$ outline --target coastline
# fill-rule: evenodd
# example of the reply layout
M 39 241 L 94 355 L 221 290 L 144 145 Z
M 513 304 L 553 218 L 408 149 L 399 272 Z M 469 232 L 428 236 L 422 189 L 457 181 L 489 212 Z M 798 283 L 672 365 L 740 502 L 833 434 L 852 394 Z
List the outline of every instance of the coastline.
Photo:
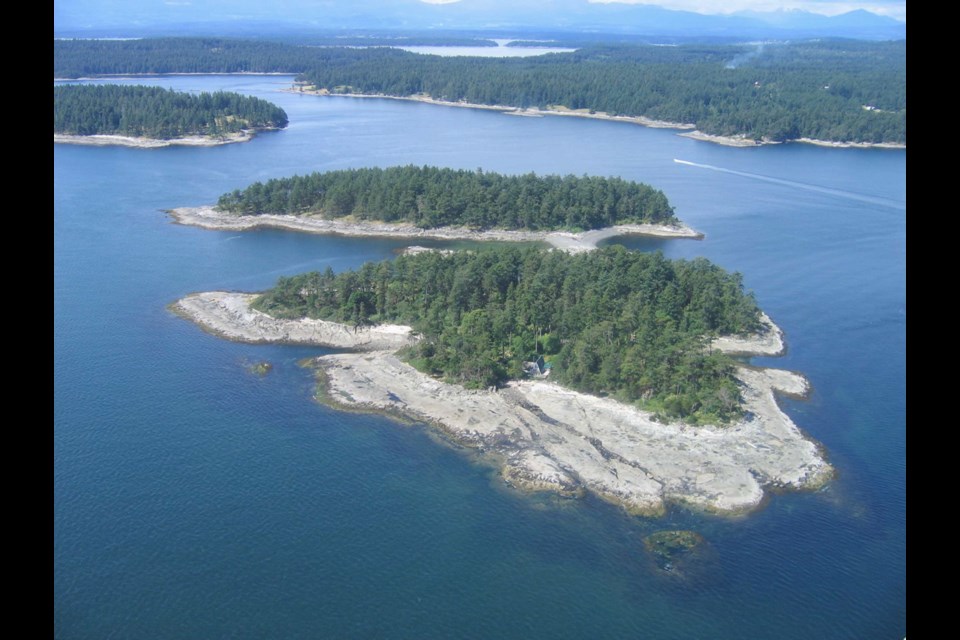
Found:
M 394 350 L 417 339 L 408 327 L 384 326 L 385 339 L 376 327 L 355 332 L 351 327 L 315 320 L 277 320 L 247 307 L 255 294 L 215 292 L 190 295 L 170 305 L 174 312 L 225 338 L 247 342 L 293 342 L 353 350 L 314 359 L 326 403 L 342 408 L 403 416 L 434 425 L 456 444 L 475 448 L 502 464 L 501 475 L 506 483 L 524 491 L 553 491 L 567 496 L 590 492 L 637 515 L 663 515 L 668 504 L 681 504 L 697 510 L 728 515 L 747 513 L 759 507 L 767 489 L 816 489 L 829 481 L 834 473 L 815 443 L 807 439 L 776 403 L 775 393 L 804 396 L 810 387 L 801 375 L 783 370 L 739 367 L 736 374 L 742 385 L 747 417 L 732 425 L 721 427 L 658 423 L 650 414 L 620 402 L 576 392 L 546 381 L 512 381 L 504 389 L 477 391 L 435 380 L 399 360 Z M 716 348 L 744 353 L 754 343 L 759 354 L 783 351 L 782 332 L 764 315 L 765 331 L 755 339 L 740 336 L 731 343 L 713 343 Z
M 782 144 L 778 142 L 763 140 L 759 141 L 747 138 L 745 135 L 739 136 L 726 136 L 707 134 L 697 130 L 689 132 L 681 133 L 677 135 L 697 140 L 733 147 L 756 147 L 773 144 Z
M 54 134 L 54 143 L 96 146 L 121 146 L 137 148 L 160 148 L 174 146 L 208 147 L 250 141 L 255 137 L 256 131 L 246 130 L 233 134 L 228 134 L 220 138 L 213 138 L 205 136 L 191 136 L 166 140 L 105 134 L 85 135 Z
M 147 72 L 143 73 L 111 74 L 100 74 L 93 76 L 67 77 L 54 77 L 53 82 L 66 82 L 98 80 L 104 78 L 129 78 L 152 77 L 177 76 L 287 76 L 291 76 L 296 77 L 299 72 L 167 72 L 163 73 L 157 72 Z
M 443 106 L 497 111 L 511 115 L 535 117 L 548 116 L 559 116 L 576 117 L 630 123 L 653 128 L 665 128 L 685 130 L 694 129 L 697 125 L 656 120 L 642 116 L 627 116 L 611 115 L 605 112 L 582 109 L 573 110 L 562 106 L 552 106 L 545 109 L 529 107 L 525 108 L 505 105 L 492 105 L 435 99 L 427 95 L 419 94 L 408 96 L 398 96 L 379 94 L 336 93 L 323 89 L 309 89 L 299 85 L 283 91 L 296 94 L 354 98 L 375 98 L 410 101 Z
M 795 142 L 819 146 L 837 148 L 859 148 L 864 149 L 868 148 L 897 149 L 904 150 L 907 148 L 905 143 L 872 143 L 846 142 L 826 141 L 807 138 L 799 138 L 790 142 Z
M 232 341 L 259 344 L 274 343 L 316 345 L 357 350 L 396 350 L 414 343 L 418 340 L 409 327 L 397 325 L 381 325 L 353 328 L 342 324 L 305 318 L 296 320 L 277 319 L 249 307 L 258 294 L 215 291 L 191 294 L 178 300 L 169 307 L 173 312 L 193 321 L 210 333 Z
M 761 312 L 761 323 L 765 326 L 760 332 L 747 336 L 728 335 L 715 338 L 711 343 L 710 347 L 728 355 L 767 356 L 780 356 L 787 353 L 782 331 L 769 317 L 766 313 Z
M 318 217 L 271 214 L 255 215 L 237 215 L 219 212 L 211 206 L 178 208 L 166 211 L 177 223 L 214 230 L 248 230 L 258 228 L 274 228 L 319 234 L 354 236 L 361 237 L 368 236 L 452 240 L 545 242 L 557 248 L 572 252 L 592 250 L 601 240 L 624 235 L 642 235 L 667 238 L 703 239 L 703 234 L 688 227 L 646 224 L 621 225 L 578 233 L 559 231 L 488 230 L 480 231 L 462 227 L 442 227 L 431 229 L 423 229 L 410 224 L 359 221 L 342 219 L 328 220 Z
M 376 98 L 411 101 L 444 106 L 490 110 L 502 112 L 509 115 L 533 117 L 550 116 L 576 117 L 618 122 L 624 122 L 652 128 L 665 128 L 681 130 L 677 135 L 700 141 L 734 147 L 756 147 L 794 142 L 834 148 L 861 148 L 906 149 L 906 143 L 870 143 L 825 141 L 808 138 L 802 138 L 779 141 L 764 139 L 759 141 L 747 138 L 745 134 L 730 136 L 709 134 L 698 131 L 695 124 L 655 120 L 642 116 L 622 116 L 586 109 L 573 110 L 562 106 L 555 106 L 544 109 L 519 107 L 502 105 L 488 105 L 456 101 L 439 100 L 425 95 L 397 96 L 373 94 L 358 94 L 336 93 L 325 90 L 308 89 L 301 86 L 282 91 L 306 95 L 361 98 Z

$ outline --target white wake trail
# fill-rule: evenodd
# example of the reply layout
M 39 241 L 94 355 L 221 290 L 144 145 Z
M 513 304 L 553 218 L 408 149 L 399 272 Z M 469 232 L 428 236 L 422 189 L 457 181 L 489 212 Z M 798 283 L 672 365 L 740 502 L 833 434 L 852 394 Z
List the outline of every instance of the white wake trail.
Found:
M 674 158 L 674 163 L 725 173 L 801 189 L 868 203 L 899 210 L 906 210 L 906 203 L 878 196 L 873 196 L 817 185 L 799 182 L 768 176 L 718 167 L 713 165 L 698 163 Z

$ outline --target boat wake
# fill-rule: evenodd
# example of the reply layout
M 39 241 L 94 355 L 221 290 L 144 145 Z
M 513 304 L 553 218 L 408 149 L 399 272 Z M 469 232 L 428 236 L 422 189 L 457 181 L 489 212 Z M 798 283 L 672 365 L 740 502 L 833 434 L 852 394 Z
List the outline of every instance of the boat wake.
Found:
M 679 159 L 674 159 L 675 163 L 744 177 L 825 194 L 852 200 L 868 203 L 899 210 L 906 210 L 905 202 L 895 200 L 878 196 L 874 196 L 812 184 L 799 182 L 768 176 L 718 167 L 713 165 L 697 163 Z

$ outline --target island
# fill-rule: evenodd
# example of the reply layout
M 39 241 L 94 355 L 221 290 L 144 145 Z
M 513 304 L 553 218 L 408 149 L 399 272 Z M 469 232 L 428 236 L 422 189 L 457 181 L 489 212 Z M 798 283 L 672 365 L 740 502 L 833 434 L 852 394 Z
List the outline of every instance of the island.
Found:
M 135 85 L 54 85 L 54 142 L 93 145 L 118 145 L 149 148 L 176 145 L 206 146 L 248 141 L 256 132 L 285 128 L 289 122 L 282 108 L 264 100 L 228 92 L 201 93 L 196 95 L 155 87 Z
M 239 230 L 270 227 L 325 234 L 422 238 L 543 242 L 568 250 L 588 250 L 607 238 L 631 234 L 700 239 L 703 235 L 681 224 L 664 194 L 647 185 L 617 178 L 525 175 L 507 176 L 496 173 L 410 165 L 401 167 L 352 169 L 270 180 L 222 195 L 215 206 L 177 208 L 168 211 L 177 222 L 212 229 Z
M 815 489 L 827 483 L 834 473 L 816 444 L 805 437 L 776 404 L 775 393 L 803 396 L 809 391 L 805 378 L 792 372 L 747 366 L 732 359 L 729 353 L 777 355 L 784 349 L 781 332 L 742 289 L 740 275 L 727 273 L 703 259 L 671 261 L 658 254 L 637 253 L 614 247 L 574 253 L 515 247 L 466 252 L 421 252 L 334 275 L 331 270 L 281 279 L 275 288 L 260 295 L 209 291 L 175 301 L 171 309 L 212 332 L 232 340 L 323 345 L 347 351 L 316 357 L 320 399 L 334 406 L 399 415 L 435 426 L 454 444 L 473 447 L 498 466 L 506 483 L 527 491 L 551 491 L 572 497 L 589 492 L 634 514 L 657 515 L 673 503 L 714 513 L 739 514 L 758 508 L 768 488 Z

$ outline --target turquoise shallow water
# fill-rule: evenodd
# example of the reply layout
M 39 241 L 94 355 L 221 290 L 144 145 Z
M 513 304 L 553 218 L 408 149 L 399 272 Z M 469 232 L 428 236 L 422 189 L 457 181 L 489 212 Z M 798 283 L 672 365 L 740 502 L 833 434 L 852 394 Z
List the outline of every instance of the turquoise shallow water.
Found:
M 65 638 L 463 637 L 822 638 L 902 637 L 906 632 L 905 151 L 823 149 L 799 144 L 734 150 L 678 137 L 672 131 L 569 118 L 525 118 L 397 101 L 307 97 L 281 93 L 291 77 L 153 77 L 148 82 L 185 90 L 233 90 L 274 100 L 288 111 L 291 126 L 238 146 L 145 150 L 54 145 L 54 377 L 54 574 L 55 636 Z M 296 363 L 320 349 L 232 344 L 209 335 L 167 311 L 166 305 L 188 292 L 215 289 L 259 290 L 283 276 L 330 265 L 337 271 L 392 256 L 405 242 L 311 236 L 277 231 L 213 232 L 172 224 L 161 209 L 212 203 L 220 193 L 263 179 L 316 170 L 411 163 L 500 171 L 617 175 L 663 188 L 682 219 L 707 235 L 703 241 L 624 239 L 628 247 L 687 258 L 703 256 L 744 275 L 745 284 L 787 335 L 788 355 L 753 361 L 803 372 L 815 389 L 807 401 L 781 401 L 796 423 L 823 446 L 840 476 L 819 493 L 774 495 L 760 512 L 735 520 L 706 517 L 675 509 L 659 520 L 633 519 L 595 500 L 568 501 L 514 494 L 468 453 L 439 444 L 422 425 L 400 425 L 382 417 L 336 412 L 314 403 L 312 377 Z M 642 545 L 644 535 L 665 528 L 694 528 L 708 540 L 705 556 L 683 578 L 660 573 Z M 245 366 L 261 359 L 275 364 L 270 375 L 257 379 Z

